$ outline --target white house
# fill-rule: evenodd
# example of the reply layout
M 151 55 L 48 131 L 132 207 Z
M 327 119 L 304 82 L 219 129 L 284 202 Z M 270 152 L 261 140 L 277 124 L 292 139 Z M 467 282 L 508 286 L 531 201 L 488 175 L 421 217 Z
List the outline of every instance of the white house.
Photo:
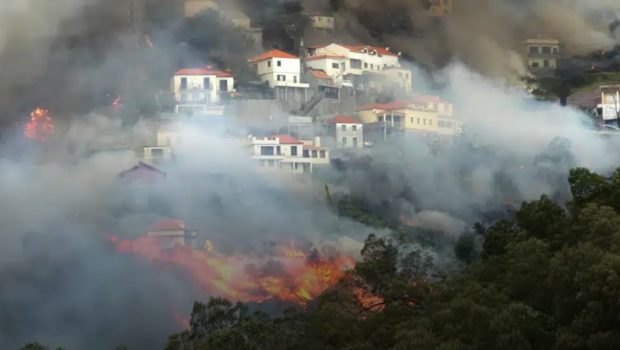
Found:
M 221 104 L 234 93 L 234 77 L 232 73 L 214 69 L 209 66 L 205 68 L 187 68 L 177 71 L 172 79 L 172 88 L 176 102 L 175 113 L 204 113 L 208 110 L 210 106 Z
M 308 93 L 309 83 L 301 83 L 301 61 L 299 57 L 280 50 L 275 49 L 252 58 L 247 61 L 255 70 L 260 80 L 266 82 L 270 87 L 274 89 L 276 99 L 287 104 L 290 110 L 298 108 L 308 101 Z
M 349 116 L 339 115 L 330 120 L 330 123 L 335 130 L 336 147 L 340 149 L 347 148 L 363 148 L 364 141 L 363 132 L 363 122 L 357 119 Z
M 315 13 L 308 15 L 310 22 L 310 27 L 315 30 L 322 31 L 330 33 L 334 32 L 336 28 L 335 23 L 335 19 L 333 16 L 322 14 Z
M 345 85 L 349 85 L 352 80 L 356 87 L 363 89 L 374 88 L 378 90 L 384 90 L 390 88 L 399 88 L 407 92 L 411 90 L 411 72 L 401 67 L 399 60 L 400 54 L 395 53 L 386 48 L 363 45 L 349 45 L 331 44 L 326 46 L 308 48 L 308 57 L 305 58 L 304 63 L 308 68 L 322 70 L 336 80 L 340 80 Z
M 275 49 L 249 59 L 248 62 L 253 66 L 259 77 L 263 81 L 268 82 L 269 86 L 273 88 L 278 87 L 307 87 L 307 84 L 301 83 L 301 61 L 299 57 L 280 50 Z
M 620 85 L 605 85 L 600 87 L 601 93 L 601 103 L 597 106 L 602 109 L 602 117 L 604 121 L 612 120 L 616 120 L 620 114 Z
M 143 158 L 146 163 L 152 165 L 158 165 L 167 161 L 169 161 L 174 158 L 173 148 L 181 143 L 181 135 L 176 124 L 172 123 L 165 123 L 167 124 L 160 125 L 156 133 L 156 145 L 148 146 L 143 147 Z
M 312 173 L 315 165 L 324 165 L 329 164 L 329 152 L 327 148 L 321 147 L 319 138 L 309 141 L 301 141 L 288 135 L 279 135 L 270 137 L 249 137 L 249 146 L 252 158 L 257 160 L 260 168 L 267 171 L 272 170 L 292 174 L 297 174 Z

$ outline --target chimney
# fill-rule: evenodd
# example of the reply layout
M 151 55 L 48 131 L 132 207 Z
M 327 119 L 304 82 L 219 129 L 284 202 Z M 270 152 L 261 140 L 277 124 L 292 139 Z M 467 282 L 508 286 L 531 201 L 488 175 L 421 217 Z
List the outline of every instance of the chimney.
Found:
M 314 146 L 317 147 L 321 147 L 320 138 L 321 137 L 317 136 L 315 137 L 314 138 Z

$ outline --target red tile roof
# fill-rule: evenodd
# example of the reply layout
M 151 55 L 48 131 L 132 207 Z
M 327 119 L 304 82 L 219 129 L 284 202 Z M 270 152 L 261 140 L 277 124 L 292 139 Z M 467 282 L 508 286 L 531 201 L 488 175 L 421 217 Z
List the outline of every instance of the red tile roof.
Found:
M 394 101 L 384 104 L 374 103 L 363 105 L 358 108 L 359 111 L 376 109 L 383 110 L 396 110 L 409 108 L 408 107 L 413 104 L 419 104 L 438 103 L 448 104 L 451 102 L 444 100 L 437 96 L 417 96 L 410 99 L 404 100 L 398 100 Z
M 347 57 L 342 55 L 324 54 L 320 55 L 318 55 L 306 57 L 305 59 L 306 61 L 310 61 L 324 59 L 346 59 Z
M 398 56 L 397 54 L 391 51 L 387 48 L 370 46 L 366 45 L 340 45 L 352 51 L 360 52 L 364 49 L 366 49 L 369 51 L 377 51 L 377 53 L 381 55 Z
M 276 49 L 269 51 L 249 59 L 248 62 L 253 63 L 273 58 L 279 58 L 298 59 L 299 57 L 280 50 Z
M 308 70 L 315 78 L 325 80 L 334 80 L 323 70 L 310 69 Z
M 302 144 L 304 143 L 295 138 L 291 136 L 287 135 L 278 135 L 279 141 L 280 144 Z
M 338 115 L 331 120 L 332 123 L 339 124 L 361 124 L 361 121 L 353 117 L 349 116 L 342 115 Z
M 156 222 L 149 227 L 149 231 L 178 231 L 185 230 L 186 226 L 182 220 L 176 219 L 167 219 Z
M 219 77 L 233 77 L 233 74 L 230 72 L 213 69 L 210 66 L 205 68 L 185 68 L 180 70 L 175 73 L 175 75 L 213 75 Z
M 154 167 L 140 161 L 139 164 L 133 167 L 118 174 L 119 178 L 125 178 L 131 180 L 147 181 L 151 181 L 155 180 L 159 178 L 164 178 L 168 175 L 166 173 Z

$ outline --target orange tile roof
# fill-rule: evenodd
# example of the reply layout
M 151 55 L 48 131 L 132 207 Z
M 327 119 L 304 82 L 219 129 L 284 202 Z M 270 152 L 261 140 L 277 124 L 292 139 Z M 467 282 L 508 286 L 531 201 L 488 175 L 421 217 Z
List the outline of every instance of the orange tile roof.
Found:
M 378 54 L 383 55 L 394 56 L 398 56 L 397 54 L 391 51 L 387 48 L 370 46 L 366 45 L 340 45 L 352 51 L 360 52 L 364 49 L 366 49 L 369 51 L 377 51 Z
M 347 57 L 342 55 L 326 54 L 321 54 L 323 55 L 318 55 L 306 57 L 305 59 L 306 61 L 310 61 L 324 59 L 346 59 Z
M 414 102 L 433 103 L 439 103 L 447 104 L 451 103 L 445 100 L 444 100 L 438 96 L 416 96 L 411 100 Z
M 187 68 L 181 69 L 174 74 L 177 75 L 213 75 L 219 77 L 234 77 L 234 75 L 230 72 L 220 70 L 212 69 L 210 66 L 205 68 Z
M 304 143 L 295 138 L 291 136 L 287 135 L 277 135 L 279 136 L 275 136 L 279 139 L 279 143 L 282 144 L 302 144 Z
M 253 63 L 273 58 L 298 59 L 299 57 L 280 50 L 276 49 L 269 51 L 249 59 L 248 62 Z
M 308 70 L 315 78 L 319 79 L 328 80 L 332 80 L 332 77 L 331 77 L 323 70 L 310 69 Z
M 342 115 L 338 115 L 331 120 L 332 123 L 339 124 L 361 124 L 361 121 L 353 117 L 349 116 Z

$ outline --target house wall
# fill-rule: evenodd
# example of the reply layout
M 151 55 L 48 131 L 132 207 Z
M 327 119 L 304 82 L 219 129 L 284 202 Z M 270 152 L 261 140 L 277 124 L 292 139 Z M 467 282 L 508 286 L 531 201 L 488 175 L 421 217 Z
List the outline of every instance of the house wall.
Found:
M 341 149 L 344 148 L 363 148 L 364 141 L 363 132 L 363 124 L 346 124 L 336 123 L 335 127 L 336 147 Z M 357 142 L 353 142 L 355 138 Z
M 618 111 L 620 111 L 620 89 L 617 90 L 602 91 L 601 96 L 601 100 L 602 114 L 603 120 L 613 120 L 618 118 Z
M 208 9 L 214 9 L 217 7 L 213 0 L 185 0 L 184 7 L 184 13 L 186 18 L 193 17 L 202 12 Z
M 346 72 L 346 65 L 347 59 L 341 58 L 322 58 L 320 59 L 313 59 L 305 61 L 306 67 L 314 69 L 321 70 L 325 71 L 330 77 L 335 78 L 342 80 L 343 77 Z
M 321 30 L 329 32 L 331 32 L 335 31 L 335 20 L 333 16 L 322 16 L 316 15 L 314 16 L 309 16 L 311 22 L 310 24 L 313 29 L 317 30 Z
M 335 44 L 331 44 L 322 48 L 318 48 L 315 52 L 315 55 L 341 55 L 346 57 L 349 59 L 345 63 L 345 69 L 344 74 L 360 75 L 364 72 L 377 72 L 389 67 L 400 67 L 399 58 L 398 56 L 386 55 L 381 56 L 377 54 L 375 54 L 351 51 L 345 47 Z M 359 60 L 361 64 L 360 68 L 356 68 L 352 67 L 351 60 Z
M 300 78 L 301 70 L 301 63 L 300 59 L 280 58 L 271 58 L 254 63 L 258 75 L 261 80 L 268 82 L 270 87 L 281 86 L 288 86 L 303 85 Z M 279 81 L 277 76 L 281 76 Z
M 172 87 L 177 103 L 186 103 L 190 104 L 194 103 L 211 104 L 216 104 L 221 102 L 220 93 L 231 92 L 234 90 L 234 77 L 218 77 L 214 75 L 175 75 L 172 80 Z M 227 81 L 227 89 L 224 91 L 220 91 L 220 81 Z M 187 79 L 187 89 L 185 90 L 181 89 L 181 82 L 183 78 Z M 211 86 L 209 87 L 205 87 L 204 82 L 205 77 L 209 79 Z

